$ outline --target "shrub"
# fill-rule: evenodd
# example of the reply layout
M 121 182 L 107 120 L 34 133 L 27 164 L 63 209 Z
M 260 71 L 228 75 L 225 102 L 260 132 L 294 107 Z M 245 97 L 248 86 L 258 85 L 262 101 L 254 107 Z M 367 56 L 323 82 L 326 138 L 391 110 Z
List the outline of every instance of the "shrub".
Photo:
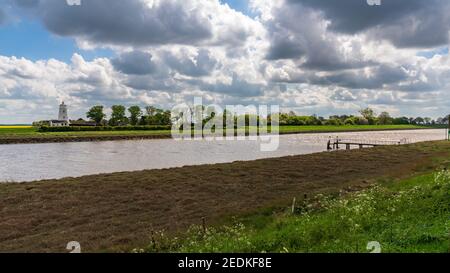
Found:
M 344 122 L 345 125 L 356 125 L 357 121 L 356 122 L 355 118 L 347 118 Z
M 338 119 L 331 119 L 327 121 L 326 124 L 329 125 L 337 126 L 342 125 L 342 121 Z
M 371 123 L 366 119 L 361 117 L 359 118 L 358 119 L 358 125 L 368 125 Z

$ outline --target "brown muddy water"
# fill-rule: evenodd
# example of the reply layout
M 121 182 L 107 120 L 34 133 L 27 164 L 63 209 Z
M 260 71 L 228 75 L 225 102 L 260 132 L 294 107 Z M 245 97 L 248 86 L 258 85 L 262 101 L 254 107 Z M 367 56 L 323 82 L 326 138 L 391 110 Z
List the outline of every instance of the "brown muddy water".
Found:
M 406 140 L 410 143 L 439 140 L 443 140 L 446 135 L 446 130 L 440 129 L 420 130 L 340 133 L 284 135 L 280 136 L 279 148 L 271 152 L 262 152 L 260 142 L 247 140 L 215 141 L 198 140 L 194 141 L 158 140 L 135 140 L 100 142 L 62 143 L 36 144 L 0 145 L 0 182 L 27 182 L 46 179 L 57 179 L 67 177 L 76 177 L 95 174 L 152 169 L 160 169 L 186 166 L 234 162 L 315 153 L 326 151 L 326 143 L 330 137 L 338 137 L 348 139 L 354 139 L 382 141 L 397 141 Z

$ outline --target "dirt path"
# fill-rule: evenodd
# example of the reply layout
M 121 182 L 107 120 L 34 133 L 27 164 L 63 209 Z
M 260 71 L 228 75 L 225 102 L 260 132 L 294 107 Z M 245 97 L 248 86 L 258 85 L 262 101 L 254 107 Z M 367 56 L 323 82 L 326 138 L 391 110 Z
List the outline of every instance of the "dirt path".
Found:
M 80 242 L 84 251 L 115 251 L 126 250 L 147 244 L 151 230 L 181 231 L 192 224 L 200 224 L 203 216 L 210 224 L 219 221 L 225 216 L 237 215 L 273 205 L 286 204 L 295 196 L 326 191 L 337 191 L 346 187 L 365 187 L 381 176 L 397 177 L 411 174 L 414 170 L 425 169 L 435 164 L 432 158 L 448 156 L 450 152 L 450 142 L 432 142 L 406 146 L 390 147 L 316 154 L 225 164 L 198 166 L 170 169 L 108 174 L 21 184 L 0 184 L 0 251 L 38 252 L 64 252 L 67 242 L 75 240 Z

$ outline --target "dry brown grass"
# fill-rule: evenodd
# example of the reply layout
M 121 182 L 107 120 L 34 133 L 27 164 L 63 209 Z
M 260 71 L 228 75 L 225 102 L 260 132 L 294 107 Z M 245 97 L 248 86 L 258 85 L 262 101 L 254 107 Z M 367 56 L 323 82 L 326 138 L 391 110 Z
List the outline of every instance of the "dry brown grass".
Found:
M 107 174 L 20 184 L 0 184 L 0 252 L 64 252 L 66 243 L 74 240 L 80 242 L 84 251 L 125 251 L 148 244 L 151 231 L 164 230 L 171 232 L 181 232 L 193 224 L 200 224 L 203 216 L 211 224 L 221 221 L 226 217 L 252 212 L 269 206 L 287 204 L 295 196 L 327 191 L 337 191 L 347 187 L 360 188 L 365 187 L 381 176 L 396 177 L 403 176 L 432 167 L 436 162 L 433 158 L 449 156 L 450 142 L 432 142 L 406 146 L 390 147 L 316 154 L 227 164 L 209 165 L 160 170 Z

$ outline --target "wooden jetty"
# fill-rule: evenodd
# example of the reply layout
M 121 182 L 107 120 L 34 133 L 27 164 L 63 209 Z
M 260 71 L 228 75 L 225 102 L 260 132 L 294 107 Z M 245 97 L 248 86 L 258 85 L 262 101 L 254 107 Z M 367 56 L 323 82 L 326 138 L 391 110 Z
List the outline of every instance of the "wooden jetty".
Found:
M 341 146 L 345 146 L 347 150 L 351 150 L 352 146 L 356 146 L 360 148 L 361 149 L 368 147 L 388 146 L 409 144 L 408 143 L 410 142 L 406 139 L 403 139 L 398 141 L 390 140 L 380 140 L 378 141 L 374 140 L 354 139 L 349 139 L 337 138 L 330 140 L 328 143 L 328 150 L 339 150 Z

